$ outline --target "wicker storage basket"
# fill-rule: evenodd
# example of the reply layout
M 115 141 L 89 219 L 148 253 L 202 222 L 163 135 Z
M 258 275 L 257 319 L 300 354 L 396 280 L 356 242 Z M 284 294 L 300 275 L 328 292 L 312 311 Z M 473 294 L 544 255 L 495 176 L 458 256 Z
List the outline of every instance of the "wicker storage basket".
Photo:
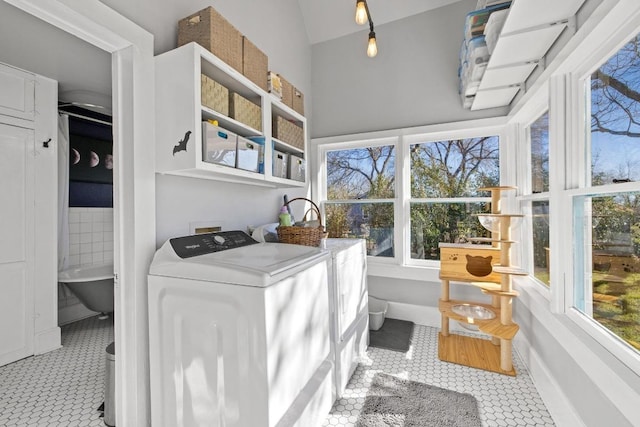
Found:
M 278 74 L 281 82 L 282 92 L 282 97 L 281 99 L 284 104 L 293 109 L 293 98 L 294 88 L 292 84 L 285 79 L 282 75 Z
M 224 115 L 229 115 L 229 92 L 227 88 L 205 75 L 201 74 L 201 101 L 202 105 Z
M 257 105 L 236 93 L 232 93 L 229 99 L 229 116 L 242 123 L 258 131 L 262 131 L 262 116 L 261 107 Z
M 242 72 L 243 62 L 243 36 L 237 29 L 212 7 L 206 8 L 178 21 L 178 41 L 177 45 L 181 46 L 190 42 L 196 42 L 208 50 L 238 71 Z
M 279 241 L 282 243 L 296 244 L 308 246 L 319 246 L 321 239 L 326 238 L 328 234 L 323 228 L 320 212 L 318 206 L 311 200 L 304 198 L 294 198 L 284 205 L 285 207 L 293 201 L 302 200 L 311 203 L 312 207 L 311 209 L 316 213 L 318 226 L 311 226 L 307 227 L 301 226 L 279 226 L 277 230 Z
M 294 110 L 302 115 L 304 115 L 304 94 L 298 89 L 294 87 L 293 89 L 292 106 Z
M 243 38 L 243 69 L 241 73 L 261 88 L 266 91 L 268 90 L 267 80 L 268 78 L 268 57 L 244 35 Z
M 274 116 L 272 126 L 273 127 L 272 132 L 274 137 L 297 148 L 304 150 L 304 129 L 280 116 Z
M 267 79 L 268 83 L 268 91 L 275 96 L 280 100 L 282 100 L 282 85 L 280 77 L 272 71 L 268 71 L 268 75 Z

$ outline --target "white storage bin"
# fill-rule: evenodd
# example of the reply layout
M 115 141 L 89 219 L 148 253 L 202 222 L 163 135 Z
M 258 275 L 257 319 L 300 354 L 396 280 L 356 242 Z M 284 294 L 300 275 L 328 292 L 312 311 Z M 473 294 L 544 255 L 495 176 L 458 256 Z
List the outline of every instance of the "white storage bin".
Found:
M 237 136 L 237 168 L 254 172 L 258 172 L 261 158 L 261 147 L 258 143 L 240 136 Z
M 305 180 L 306 161 L 301 157 L 291 154 L 289 155 L 288 172 L 288 178 L 294 180 L 304 182 Z
M 487 22 L 484 33 L 485 39 L 489 54 L 492 54 L 507 17 L 510 9 L 505 9 L 503 10 L 497 11 L 491 14 Z
M 237 135 L 231 132 L 207 122 L 202 122 L 202 136 L 203 140 L 202 149 L 202 158 L 204 162 L 219 164 L 232 167 L 236 167 L 237 143 Z
M 369 330 L 379 330 L 383 325 L 388 307 L 388 302 L 371 296 L 369 296 L 368 299 L 369 321 Z
M 273 156 L 272 163 L 273 161 L 272 176 L 282 178 L 287 178 L 287 172 L 288 156 L 286 153 L 273 149 Z

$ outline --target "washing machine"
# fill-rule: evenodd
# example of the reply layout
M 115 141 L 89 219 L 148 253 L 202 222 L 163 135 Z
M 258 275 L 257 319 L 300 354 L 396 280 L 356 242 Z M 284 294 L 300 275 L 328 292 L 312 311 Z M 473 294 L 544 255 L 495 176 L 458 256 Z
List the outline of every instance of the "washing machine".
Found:
M 333 367 L 330 350 L 330 319 L 328 283 L 328 262 L 330 254 L 318 248 L 298 245 L 256 242 L 241 230 L 171 238 L 155 254 L 148 277 L 149 325 L 152 426 L 157 427 L 217 427 L 309 427 L 322 425 L 333 404 Z

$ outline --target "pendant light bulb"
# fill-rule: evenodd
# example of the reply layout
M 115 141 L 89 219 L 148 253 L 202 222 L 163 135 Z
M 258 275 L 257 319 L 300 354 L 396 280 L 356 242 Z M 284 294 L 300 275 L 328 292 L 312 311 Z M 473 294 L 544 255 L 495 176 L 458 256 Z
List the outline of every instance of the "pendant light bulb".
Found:
M 369 34 L 369 38 L 367 50 L 367 55 L 372 58 L 376 56 L 378 51 L 376 41 L 375 34 L 372 30 Z
M 365 6 L 365 1 L 363 0 L 357 0 L 355 20 L 358 25 L 362 25 L 366 23 L 368 19 L 368 18 Z

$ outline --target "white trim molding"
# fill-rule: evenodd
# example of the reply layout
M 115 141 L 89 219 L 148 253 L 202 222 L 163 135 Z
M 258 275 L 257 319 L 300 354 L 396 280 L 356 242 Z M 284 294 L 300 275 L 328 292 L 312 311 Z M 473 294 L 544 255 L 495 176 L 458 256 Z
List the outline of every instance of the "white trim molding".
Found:
M 150 425 L 148 353 L 147 274 L 151 259 L 155 251 L 155 163 L 149 153 L 154 153 L 154 68 L 153 35 L 97 0 L 4 0 L 20 9 L 91 44 L 112 54 L 112 64 L 114 151 L 114 266 L 117 279 L 115 286 L 115 339 L 117 343 L 116 370 L 116 424 L 121 427 L 142 427 Z

